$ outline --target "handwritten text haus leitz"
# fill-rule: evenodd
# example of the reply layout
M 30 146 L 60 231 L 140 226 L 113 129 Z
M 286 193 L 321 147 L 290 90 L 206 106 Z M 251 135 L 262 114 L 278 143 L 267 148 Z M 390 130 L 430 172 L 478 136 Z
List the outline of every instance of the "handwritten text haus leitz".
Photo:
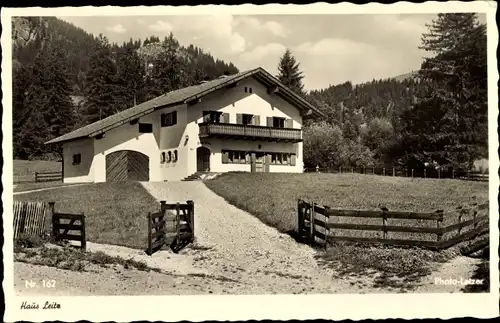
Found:
M 30 303 L 26 302 L 22 302 L 21 307 L 22 311 L 24 309 L 28 310 L 33 309 L 40 309 L 40 304 L 39 304 L 35 302 Z M 41 309 L 60 309 L 61 307 L 61 305 L 60 304 L 56 302 L 52 302 L 46 301 L 44 305 Z

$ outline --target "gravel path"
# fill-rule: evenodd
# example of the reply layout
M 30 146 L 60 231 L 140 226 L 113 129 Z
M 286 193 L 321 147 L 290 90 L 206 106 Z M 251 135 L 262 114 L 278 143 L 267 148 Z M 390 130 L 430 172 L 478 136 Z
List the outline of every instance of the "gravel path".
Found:
M 356 293 L 369 291 L 361 287 L 353 286 L 348 279 L 334 279 L 332 269 L 319 267 L 315 257 L 315 250 L 306 245 L 298 243 L 290 237 L 264 224 L 252 215 L 233 206 L 207 188 L 202 182 L 174 182 L 170 183 L 148 182 L 142 185 L 158 200 L 165 200 L 169 203 L 195 200 L 195 245 L 191 248 L 186 248 L 181 254 L 192 258 L 192 267 L 212 275 L 219 275 L 242 283 L 254 293 Z M 371 277 L 367 277 L 365 285 L 370 286 Z
M 139 271 L 115 266 L 111 268 L 92 267 L 90 272 L 76 272 L 15 262 L 15 286 L 18 293 L 37 293 L 47 295 L 165 295 L 188 294 L 305 294 L 332 293 L 395 293 L 400 289 L 373 287 L 378 272 L 360 277 L 344 276 L 338 279 L 333 269 L 320 266 L 315 258 L 317 252 L 307 245 L 298 243 L 290 237 L 264 224 L 254 216 L 229 204 L 222 198 L 211 191 L 201 182 L 149 182 L 141 184 L 158 200 L 165 200 L 169 203 L 195 200 L 195 242 L 176 255 L 169 250 L 162 250 L 149 257 L 143 251 L 119 246 L 87 242 L 87 250 L 94 252 L 101 251 L 109 255 L 145 262 L 150 267 L 160 269 L 160 273 Z M 439 268 L 421 281 L 412 293 L 447 292 L 459 292 L 463 286 L 456 285 L 435 284 L 436 278 L 451 279 L 468 279 L 479 262 L 473 258 L 457 257 Z M 25 289 L 24 280 L 48 277 L 57 281 L 58 289 Z
M 67 187 L 80 186 L 86 185 L 90 185 L 92 184 L 85 183 L 83 184 L 72 184 L 57 186 L 50 187 L 37 189 L 28 190 L 24 191 L 14 192 L 13 195 L 17 195 L 30 193 L 35 192 L 50 190 L 59 189 Z M 14 188 L 18 187 L 16 186 L 18 185 L 14 185 Z

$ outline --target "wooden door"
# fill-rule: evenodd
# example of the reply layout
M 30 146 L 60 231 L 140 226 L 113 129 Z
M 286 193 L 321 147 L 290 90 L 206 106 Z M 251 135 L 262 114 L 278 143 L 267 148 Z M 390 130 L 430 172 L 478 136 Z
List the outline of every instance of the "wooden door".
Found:
M 263 153 L 256 153 L 256 157 L 255 164 L 256 162 L 255 171 L 258 172 L 265 172 L 265 164 L 264 166 L 265 160 L 265 154 Z
M 198 148 L 197 149 L 197 171 L 200 172 L 206 172 L 210 171 L 210 151 L 208 148 L 204 147 L 200 147 Z
M 149 157 L 141 153 L 134 151 L 123 150 L 114 152 L 106 156 L 106 182 L 135 181 L 149 181 Z

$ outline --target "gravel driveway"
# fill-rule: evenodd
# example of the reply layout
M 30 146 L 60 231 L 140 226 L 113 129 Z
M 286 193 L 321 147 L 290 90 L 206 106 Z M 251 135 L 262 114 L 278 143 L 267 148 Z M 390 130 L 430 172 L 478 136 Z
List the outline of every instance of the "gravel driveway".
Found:
M 210 275 L 218 275 L 244 284 L 251 293 L 363 293 L 364 288 L 351 285 L 349 279 L 332 279 L 332 269 L 319 267 L 315 258 L 315 250 L 306 245 L 298 243 L 289 236 L 279 232 L 275 229 L 266 225 L 250 214 L 229 204 L 221 197 L 215 194 L 201 182 L 144 182 L 144 187 L 158 200 L 165 200 L 169 203 L 182 202 L 192 199 L 195 203 L 195 245 L 181 253 L 192 260 L 192 267 L 205 272 Z M 365 285 L 370 285 L 371 278 L 367 276 Z

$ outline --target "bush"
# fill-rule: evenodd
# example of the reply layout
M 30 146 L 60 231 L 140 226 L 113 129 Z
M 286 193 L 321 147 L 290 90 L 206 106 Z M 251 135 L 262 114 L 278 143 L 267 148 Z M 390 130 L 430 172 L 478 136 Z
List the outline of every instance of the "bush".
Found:
M 43 246 L 47 241 L 45 238 L 39 236 L 26 234 L 21 234 L 21 235 L 16 238 L 18 239 L 15 239 L 14 244 L 15 248 L 35 248 Z

